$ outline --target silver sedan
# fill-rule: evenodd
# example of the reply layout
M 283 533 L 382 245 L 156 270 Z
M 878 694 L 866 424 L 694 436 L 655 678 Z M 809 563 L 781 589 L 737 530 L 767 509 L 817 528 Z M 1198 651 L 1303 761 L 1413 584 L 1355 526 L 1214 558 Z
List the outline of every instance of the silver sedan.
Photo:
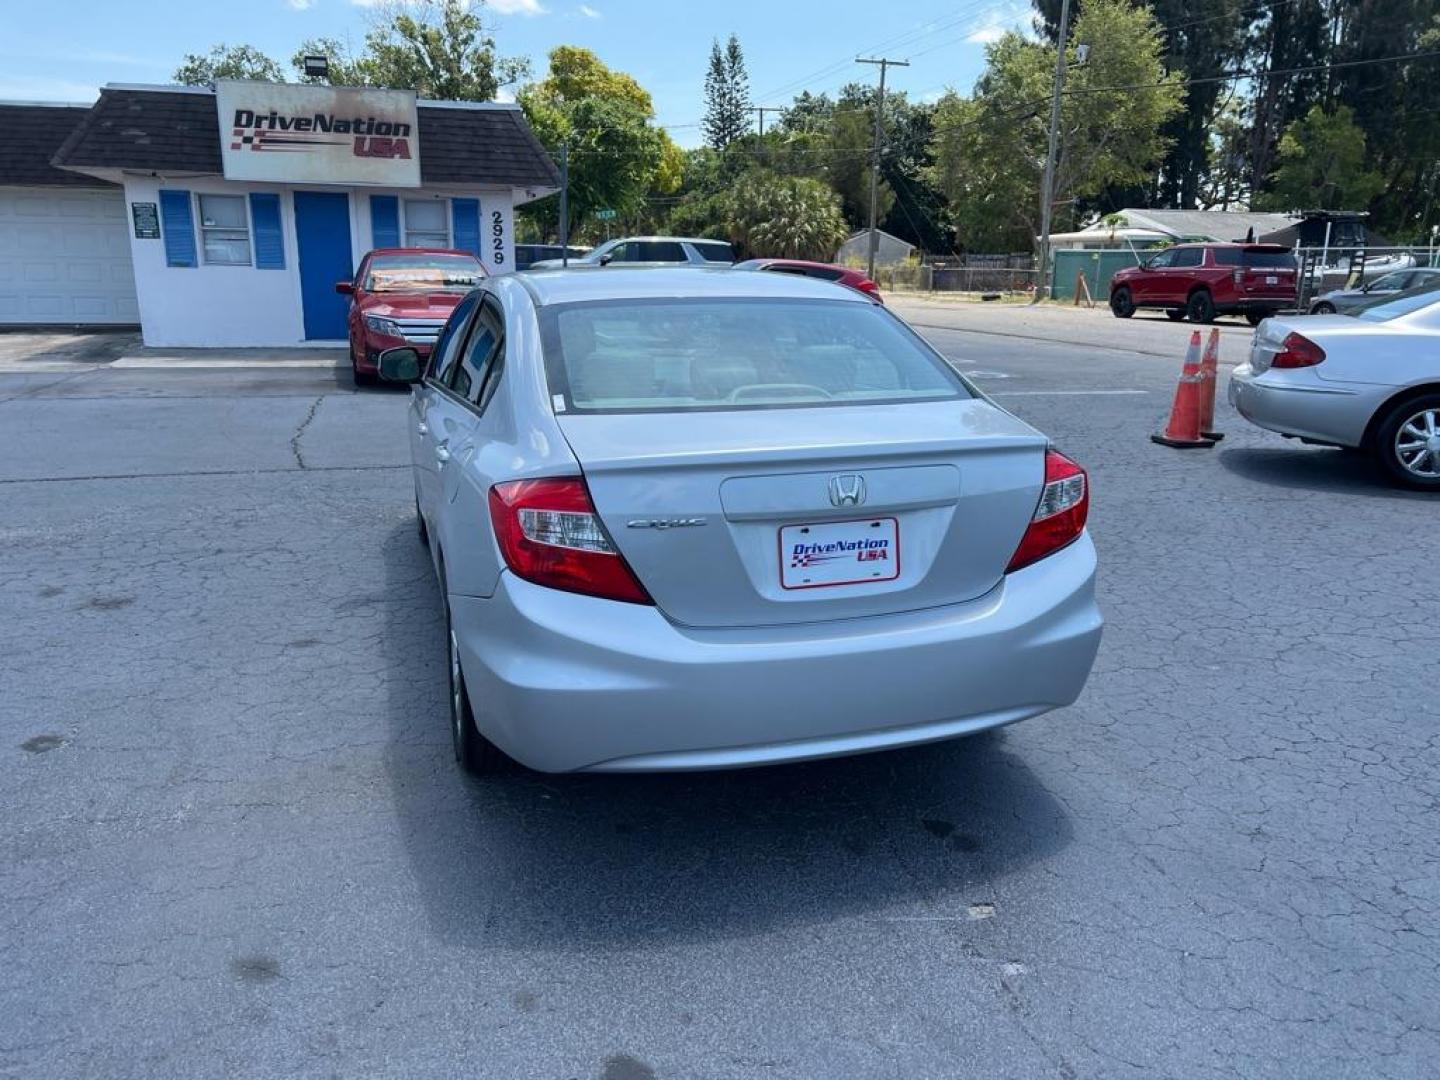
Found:
M 1309 308 L 1310 314 L 1349 314 L 1362 307 L 1368 302 L 1390 297 L 1402 291 L 1421 288 L 1440 290 L 1440 268 L 1408 268 L 1387 273 L 1358 288 L 1335 289 L 1321 294 L 1312 301 Z
M 1355 317 L 1337 315 L 1273 318 L 1262 323 L 1254 336 L 1249 360 L 1234 371 L 1229 384 L 1229 400 L 1247 421 L 1305 442 L 1362 449 L 1373 453 L 1396 482 L 1423 490 L 1440 491 L 1440 297 L 1432 290 L 1411 290 L 1362 308 Z
M 648 771 L 725 768 L 856 753 L 959 737 L 1070 704 L 1085 684 L 1100 638 L 1085 472 L 1027 425 L 983 397 L 901 320 L 867 297 L 828 282 L 726 270 L 554 271 L 492 278 L 457 307 L 422 373 L 408 348 L 382 355 L 383 375 L 413 384 L 409 418 L 419 533 L 433 558 L 446 609 L 452 731 L 457 759 L 479 773 L 514 759 L 540 770 Z

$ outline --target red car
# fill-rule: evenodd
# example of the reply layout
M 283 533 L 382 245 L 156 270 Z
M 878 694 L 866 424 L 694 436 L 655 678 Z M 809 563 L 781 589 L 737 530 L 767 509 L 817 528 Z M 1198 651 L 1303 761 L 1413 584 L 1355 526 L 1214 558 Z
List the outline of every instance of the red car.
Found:
M 1285 246 L 1264 244 L 1207 243 L 1178 245 L 1165 249 L 1136 267 L 1128 267 L 1116 273 L 1110 283 L 1110 307 L 1115 317 L 1128 318 L 1139 308 L 1162 308 L 1173 321 L 1188 317 L 1192 322 L 1207 323 L 1222 314 L 1242 314 L 1252 326 L 1284 309 L 1293 309 L 1297 302 L 1298 270 L 1294 254 Z
M 475 287 L 486 274 L 483 264 L 472 253 L 447 249 L 381 248 L 370 251 L 362 260 L 353 282 L 337 282 L 336 292 L 352 297 L 348 317 L 350 360 L 357 385 L 372 385 L 378 381 L 378 355 L 389 349 L 408 346 L 416 349 L 422 358 L 427 356 L 446 320 L 465 294 Z
M 834 281 L 862 292 L 883 303 L 877 284 L 860 270 L 835 265 L 803 260 L 764 258 L 750 260 L 735 264 L 733 269 L 744 269 L 786 273 L 812 277 L 824 280 Z

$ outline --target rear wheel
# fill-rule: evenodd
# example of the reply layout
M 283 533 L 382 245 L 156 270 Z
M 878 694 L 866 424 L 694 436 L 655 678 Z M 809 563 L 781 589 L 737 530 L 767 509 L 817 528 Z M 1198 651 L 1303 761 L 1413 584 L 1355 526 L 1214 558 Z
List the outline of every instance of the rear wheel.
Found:
M 1268 313 L 1251 311 L 1245 313 L 1245 318 L 1248 324 L 1253 327 L 1257 327 L 1264 319 L 1268 317 Z
M 500 771 L 509 760 L 497 747 L 479 733 L 461 667 L 458 641 L 447 602 L 446 618 L 447 663 L 452 740 L 455 758 L 465 771 L 475 776 L 483 776 Z
M 1213 321 L 1216 313 L 1213 298 L 1208 289 L 1199 289 L 1190 295 L 1186 309 L 1186 313 L 1190 321 L 1196 323 L 1209 323 Z
M 1110 305 L 1112 312 L 1117 318 L 1128 319 L 1133 315 L 1136 309 L 1130 289 L 1122 285 L 1110 295 Z
M 1440 394 L 1431 394 L 1403 402 L 1391 409 L 1376 430 L 1375 449 L 1379 459 L 1394 480 L 1403 485 L 1421 490 L 1440 492 Z
M 1323 301 L 1312 306 L 1311 311 L 1312 314 L 1336 314 L 1336 307 L 1331 303 Z
M 1185 318 L 1186 312 L 1184 308 L 1168 308 L 1165 313 L 1168 319 L 1172 321 L 1180 321 Z

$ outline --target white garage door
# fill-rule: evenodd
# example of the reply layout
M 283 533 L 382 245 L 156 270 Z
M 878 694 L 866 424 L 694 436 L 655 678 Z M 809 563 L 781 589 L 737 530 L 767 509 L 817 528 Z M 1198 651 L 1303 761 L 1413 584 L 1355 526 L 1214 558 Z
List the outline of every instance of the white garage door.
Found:
M 58 188 L 11 188 L 0 188 L 0 324 L 133 324 L 139 321 L 129 243 L 126 210 L 122 191 L 92 191 Z

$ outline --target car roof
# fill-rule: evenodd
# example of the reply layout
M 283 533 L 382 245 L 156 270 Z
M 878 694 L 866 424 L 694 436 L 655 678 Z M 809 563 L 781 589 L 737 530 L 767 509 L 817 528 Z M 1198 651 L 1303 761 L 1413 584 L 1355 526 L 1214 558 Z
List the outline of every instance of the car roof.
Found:
M 818 261 L 777 257 L 752 260 L 755 264 L 768 265 L 783 265 L 844 271 L 848 272 L 861 273 L 856 268 L 848 267 L 842 265 Z
M 722 244 L 730 247 L 729 241 L 721 239 L 662 235 L 647 235 L 643 236 L 628 236 L 617 238 L 614 242 L 638 241 L 643 242 L 664 241 L 668 242 L 705 243 Z
M 522 271 L 513 276 L 523 283 L 536 305 L 607 300 L 716 297 L 820 299 L 845 302 L 874 303 L 869 297 L 834 283 L 796 275 L 762 274 L 725 267 L 698 267 L 614 268 L 602 269 L 548 270 L 533 274 Z

